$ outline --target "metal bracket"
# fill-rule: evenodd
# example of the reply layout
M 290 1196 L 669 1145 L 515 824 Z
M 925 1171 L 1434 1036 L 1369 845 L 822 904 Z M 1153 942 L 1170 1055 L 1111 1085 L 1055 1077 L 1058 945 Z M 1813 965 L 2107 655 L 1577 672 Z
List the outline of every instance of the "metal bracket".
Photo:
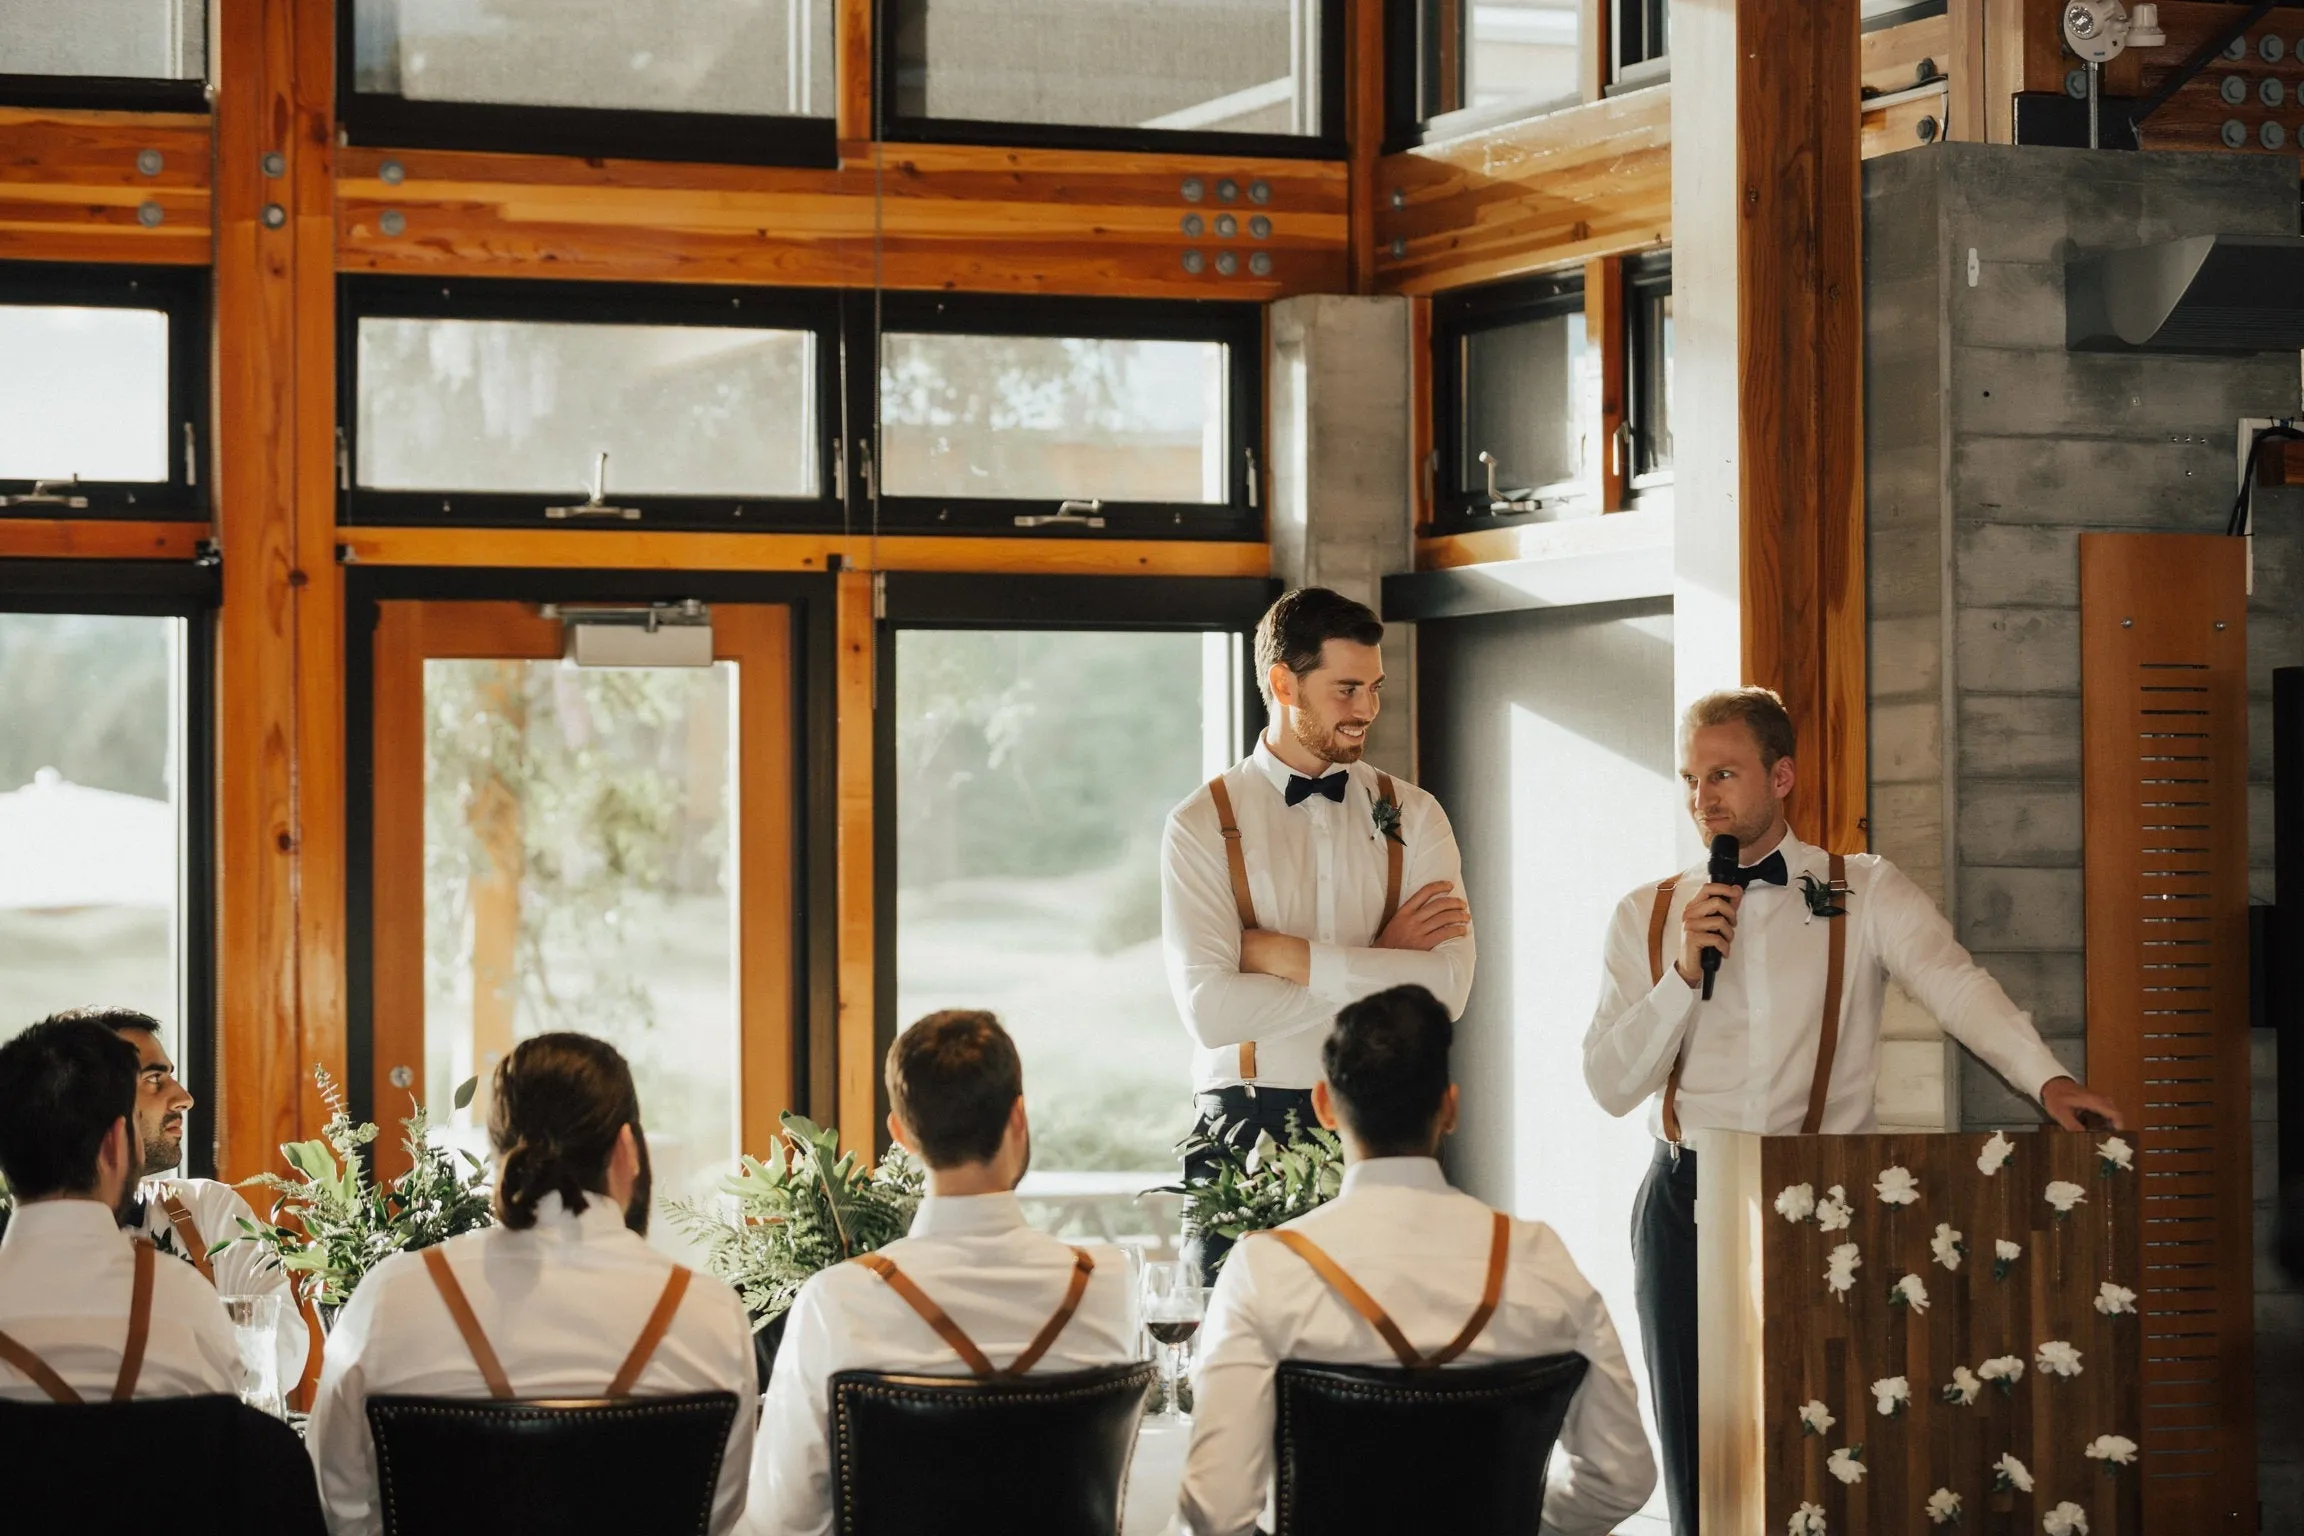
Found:
M 602 450 L 597 456 L 590 494 L 584 503 L 545 507 L 544 514 L 547 519 L 600 518 L 635 521 L 643 518 L 642 510 L 636 507 L 613 505 L 605 503 L 605 482 L 608 453 Z
M 52 506 L 75 510 L 86 510 L 90 504 L 87 496 L 76 494 L 78 483 L 77 474 L 58 480 L 35 480 L 32 492 L 0 496 L 0 507 Z
M 1477 456 L 1479 462 L 1485 466 L 1486 476 L 1485 487 L 1488 498 L 1488 511 L 1492 514 L 1532 512 L 1539 510 L 1540 502 L 1535 496 L 1533 490 L 1524 488 L 1507 493 L 1499 490 L 1497 483 L 1498 460 L 1489 452 L 1483 449 Z
M 1055 514 L 1018 514 L 1013 520 L 1015 526 L 1022 528 L 1036 528 L 1061 525 L 1103 529 L 1107 523 L 1101 512 L 1101 501 L 1095 498 L 1063 500 Z

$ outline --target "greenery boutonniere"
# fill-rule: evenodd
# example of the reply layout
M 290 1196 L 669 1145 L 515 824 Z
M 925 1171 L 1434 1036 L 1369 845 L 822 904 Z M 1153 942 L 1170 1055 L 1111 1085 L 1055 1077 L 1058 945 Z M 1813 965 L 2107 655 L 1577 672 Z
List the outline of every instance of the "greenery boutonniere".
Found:
M 1388 795 L 1372 798 L 1371 815 L 1373 826 L 1379 835 L 1388 840 L 1405 846 L 1401 831 L 1401 812 L 1397 801 Z
M 1847 909 L 1842 903 L 1849 891 L 1845 881 L 1828 884 L 1818 880 L 1811 873 L 1803 872 L 1800 877 L 1801 890 L 1810 915 L 1831 918 L 1845 916 Z

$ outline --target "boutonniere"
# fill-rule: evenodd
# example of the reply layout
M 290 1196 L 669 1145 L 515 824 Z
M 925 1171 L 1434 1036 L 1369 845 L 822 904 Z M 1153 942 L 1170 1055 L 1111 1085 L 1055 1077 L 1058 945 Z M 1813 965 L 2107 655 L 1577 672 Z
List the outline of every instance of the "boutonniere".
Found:
M 1381 837 L 1405 847 L 1404 840 L 1401 834 L 1401 812 L 1397 801 L 1388 796 L 1378 796 L 1371 799 L 1371 817 L 1374 828 Z
M 1813 874 L 1804 871 L 1800 876 L 1801 891 L 1810 916 L 1832 918 L 1846 915 L 1846 908 L 1841 903 L 1848 893 L 1846 881 L 1827 883 L 1817 880 Z

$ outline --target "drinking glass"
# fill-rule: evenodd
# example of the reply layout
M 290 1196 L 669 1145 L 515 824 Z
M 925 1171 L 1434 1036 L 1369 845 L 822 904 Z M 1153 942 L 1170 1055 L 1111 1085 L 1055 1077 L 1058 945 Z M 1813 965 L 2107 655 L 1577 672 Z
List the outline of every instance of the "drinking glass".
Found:
M 234 1330 L 241 1371 L 239 1395 L 244 1403 L 275 1416 L 285 1415 L 279 1379 L 277 1335 L 282 1314 L 281 1298 L 276 1294 L 230 1294 L 220 1297 Z
M 1147 1262 L 1143 1270 L 1140 1295 L 1144 1325 L 1159 1349 L 1161 1400 L 1156 1417 L 1173 1424 L 1183 1418 L 1178 1401 L 1177 1380 L 1182 1370 L 1185 1351 L 1205 1316 L 1207 1295 L 1196 1266 L 1184 1261 Z

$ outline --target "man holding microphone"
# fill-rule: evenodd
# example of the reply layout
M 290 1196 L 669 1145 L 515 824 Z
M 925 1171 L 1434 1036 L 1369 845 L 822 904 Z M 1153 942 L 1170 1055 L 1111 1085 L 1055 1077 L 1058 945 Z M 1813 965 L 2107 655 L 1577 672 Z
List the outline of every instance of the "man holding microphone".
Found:
M 1753 686 L 1704 696 L 1686 711 L 1680 737 L 1681 774 L 1691 814 L 1714 853 L 1713 862 L 1633 891 L 1617 905 L 1607 934 L 1603 991 L 1583 1048 L 1586 1083 L 1600 1106 L 1618 1117 L 1653 1098 L 1650 1123 L 1659 1145 L 1635 1202 L 1632 1229 L 1637 1301 L 1658 1426 L 1665 1486 L 1676 1536 L 1697 1536 L 1696 1156 L 1681 1144 L 1688 1130 L 1711 1128 L 1770 1135 L 1863 1133 L 1872 1130 L 1884 985 L 1892 976 L 1958 1040 L 2067 1129 L 2081 1129 L 2083 1113 L 2119 1127 L 2117 1107 L 2070 1076 L 1991 976 L 1976 965 L 1933 902 L 1888 861 L 1872 854 L 1832 855 L 1792 835 L 1783 808 L 1795 785 L 1794 727 L 1775 692 Z

